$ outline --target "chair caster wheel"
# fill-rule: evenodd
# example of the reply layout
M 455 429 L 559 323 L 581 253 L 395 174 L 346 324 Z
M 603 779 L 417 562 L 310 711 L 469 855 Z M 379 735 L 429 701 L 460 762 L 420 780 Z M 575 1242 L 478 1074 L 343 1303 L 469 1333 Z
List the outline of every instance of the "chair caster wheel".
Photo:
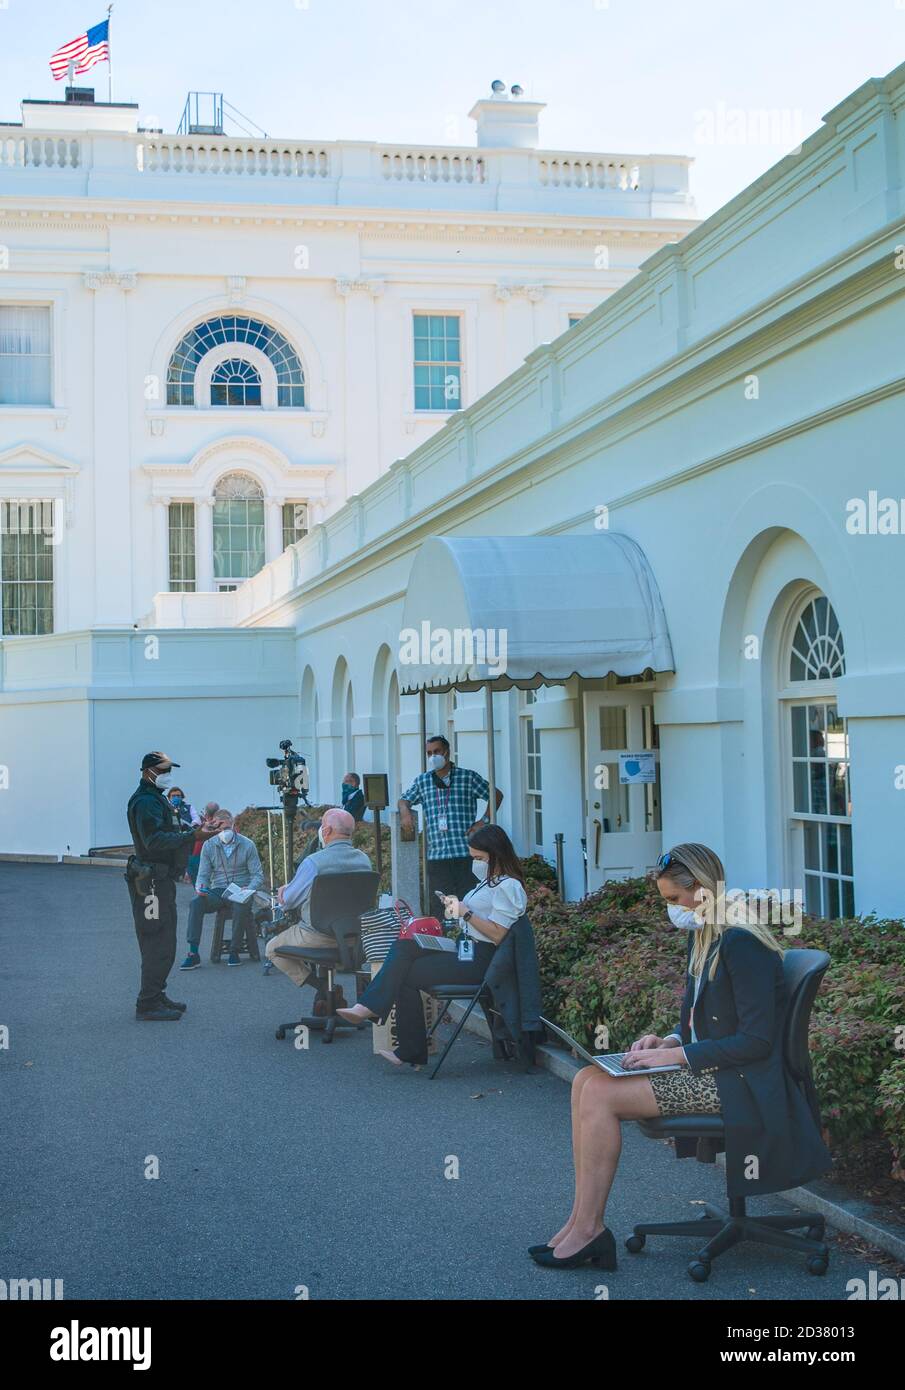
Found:
M 625 1239 L 625 1247 L 628 1252 L 633 1253 L 638 1253 L 643 1249 L 646 1243 L 646 1236 L 634 1234 Z
M 707 1281 L 710 1275 L 712 1265 L 708 1262 L 697 1260 L 690 1263 L 687 1271 L 692 1280 L 697 1283 L 703 1283 Z
M 821 1255 L 815 1255 L 808 1258 L 806 1267 L 810 1274 L 816 1276 L 822 1276 L 826 1274 L 829 1262 L 828 1253 Z
M 285 1029 L 282 1027 L 276 1028 L 275 1037 L 278 1040 L 283 1040 L 286 1035 Z

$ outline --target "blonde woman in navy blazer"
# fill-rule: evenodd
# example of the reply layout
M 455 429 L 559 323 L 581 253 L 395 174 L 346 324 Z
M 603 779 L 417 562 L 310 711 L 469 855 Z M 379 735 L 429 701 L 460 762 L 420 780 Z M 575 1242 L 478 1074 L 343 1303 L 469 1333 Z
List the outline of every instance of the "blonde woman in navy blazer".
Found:
M 719 858 L 703 844 L 681 844 L 660 858 L 656 882 L 673 924 L 689 931 L 687 984 L 678 1029 L 662 1038 L 653 1032 L 638 1038 L 625 1058 L 625 1068 L 677 1063 L 681 1070 L 634 1078 L 614 1078 L 592 1065 L 578 1072 L 571 1091 L 575 1196 L 568 1222 L 543 1246 L 530 1247 L 534 1260 L 547 1267 L 569 1268 L 589 1262 L 611 1270 L 616 1264 L 615 1242 L 602 1220 L 621 1151 L 621 1121 L 689 1113 L 723 1114 L 729 1196 L 746 1196 L 791 1188 L 823 1174 L 832 1164 L 821 1137 L 815 1097 L 804 1093 L 784 1068 L 782 1044 L 787 1002 L 782 966 L 783 949 L 766 926 L 756 921 L 726 926 L 725 872 Z M 752 1176 L 751 1156 L 757 1157 L 756 1177 Z M 679 1157 L 689 1152 L 677 1141 Z

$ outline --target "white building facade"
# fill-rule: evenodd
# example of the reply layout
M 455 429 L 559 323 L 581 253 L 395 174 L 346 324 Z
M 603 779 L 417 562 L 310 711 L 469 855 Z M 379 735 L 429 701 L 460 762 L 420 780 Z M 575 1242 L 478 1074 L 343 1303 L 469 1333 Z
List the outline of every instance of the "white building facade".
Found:
M 31 746 L 54 745 L 62 718 L 85 723 L 77 744 L 92 798 L 84 829 L 99 844 L 117 839 L 122 758 L 143 742 L 183 755 L 207 796 L 223 748 L 260 758 L 289 732 L 311 759 L 317 797 L 335 800 L 343 771 L 388 771 L 394 797 L 420 768 L 418 696 L 403 694 L 412 677 L 400 655 L 408 619 L 428 617 L 433 630 L 494 624 L 513 630 L 520 686 L 493 697 L 496 779 L 505 796 L 501 818 L 522 851 L 552 855 L 555 835 L 562 834 L 567 892 L 574 898 L 606 876 L 644 871 L 670 843 L 700 839 L 722 854 L 732 884 L 802 891 L 809 910 L 835 916 L 855 911 L 902 915 L 897 859 L 905 828 L 905 647 L 901 614 L 905 505 L 900 454 L 905 421 L 900 343 L 905 303 L 905 67 L 856 90 L 802 147 L 679 243 L 660 248 L 634 277 L 571 330 L 531 351 L 526 361 L 232 593 L 160 593 L 142 628 L 4 642 L 3 719 Z M 462 763 L 487 771 L 487 701 L 478 690 L 426 694 L 428 732 L 447 732 Z M 418 673 L 423 686 L 448 684 L 450 662 L 441 658 Z M 35 812 L 28 787 L 6 801 L 25 825 Z M 243 766 L 243 785 L 218 799 L 256 799 Z M 59 845 L 59 827 L 44 821 L 46 843 Z M 150 714 L 160 737 L 141 739 Z
M 504 95 L 474 106 L 479 144 L 469 148 L 418 149 L 368 144 L 235 139 L 207 134 L 171 136 L 139 129 L 137 107 L 76 102 L 22 102 L 22 125 L 0 128 L 0 496 L 57 502 L 62 543 L 41 558 L 42 583 L 36 594 L 6 578 L 3 637 L 115 627 L 144 619 L 157 592 L 217 592 L 245 581 L 512 371 L 540 342 L 552 339 L 630 278 L 644 258 L 693 226 L 687 160 L 538 150 L 539 104 Z

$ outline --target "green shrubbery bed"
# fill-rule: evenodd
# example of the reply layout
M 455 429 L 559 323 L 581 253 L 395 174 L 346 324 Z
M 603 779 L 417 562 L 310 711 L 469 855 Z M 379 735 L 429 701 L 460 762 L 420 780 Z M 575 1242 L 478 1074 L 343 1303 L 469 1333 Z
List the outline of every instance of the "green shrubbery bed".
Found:
M 905 1181 L 905 926 L 902 921 L 867 918 L 833 922 L 805 918 L 801 936 L 782 939 L 786 948 L 807 947 L 825 949 L 833 959 L 815 1003 L 810 1040 L 813 1068 L 828 1141 L 835 1150 L 847 1150 L 881 1132 L 891 1149 L 891 1176 Z M 581 903 L 560 903 L 549 880 L 538 877 L 531 887 L 529 908 L 537 941 L 546 1010 L 578 1039 L 591 1045 L 601 1024 L 608 1030 L 608 1046 L 619 1051 L 644 1032 L 666 1033 L 676 1026 L 684 986 L 685 934 L 671 928 L 656 887 L 643 878 L 610 883 Z

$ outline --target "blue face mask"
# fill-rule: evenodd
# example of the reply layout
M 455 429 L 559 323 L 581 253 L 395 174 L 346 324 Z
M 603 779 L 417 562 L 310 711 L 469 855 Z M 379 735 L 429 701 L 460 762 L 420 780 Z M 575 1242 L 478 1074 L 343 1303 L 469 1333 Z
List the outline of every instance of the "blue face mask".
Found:
M 176 795 L 171 798 L 172 805 L 179 807 L 183 804 L 183 797 L 179 795 Z

